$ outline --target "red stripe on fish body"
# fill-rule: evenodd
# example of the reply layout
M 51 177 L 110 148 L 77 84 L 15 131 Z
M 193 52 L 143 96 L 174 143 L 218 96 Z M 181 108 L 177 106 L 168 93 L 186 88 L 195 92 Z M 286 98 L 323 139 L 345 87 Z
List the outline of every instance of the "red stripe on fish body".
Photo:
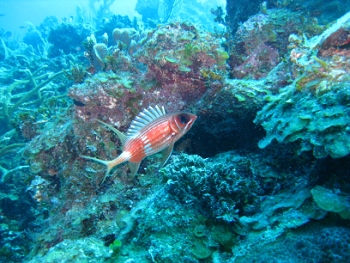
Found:
M 140 133 L 137 136 L 126 141 L 124 151 L 131 153 L 130 162 L 140 162 L 144 158 L 151 155 L 156 153 L 168 147 L 176 141 L 176 136 L 180 132 L 171 124 L 174 116 L 173 114 L 169 114 L 158 118 L 148 124 L 138 132 Z
M 107 170 L 103 182 L 108 175 L 112 168 L 124 162 L 128 161 L 132 176 L 135 175 L 139 167 L 141 161 L 146 157 L 156 153 L 162 151 L 162 165 L 164 165 L 172 152 L 174 143 L 189 131 L 198 116 L 189 113 L 181 112 L 170 114 L 166 114 L 164 107 L 150 106 L 149 108 L 144 110 L 134 119 L 125 135 L 110 125 L 100 121 L 98 121 L 107 127 L 117 134 L 123 145 L 123 153 L 115 159 L 108 161 L 101 160 L 93 157 L 85 156 L 81 157 L 98 162 L 107 166 Z
M 147 157 L 146 156 L 144 152 L 144 145 L 143 141 L 139 138 L 133 138 L 135 139 L 130 139 L 127 141 L 126 142 L 124 152 L 128 152 L 130 156 L 129 160 L 127 161 L 134 162 L 140 162 L 143 158 Z

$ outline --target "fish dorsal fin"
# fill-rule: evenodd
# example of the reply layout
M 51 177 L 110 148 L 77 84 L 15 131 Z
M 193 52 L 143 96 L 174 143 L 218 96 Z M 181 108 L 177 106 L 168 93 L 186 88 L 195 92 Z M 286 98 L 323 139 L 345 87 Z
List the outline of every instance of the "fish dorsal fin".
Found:
M 127 137 L 131 137 L 138 134 L 141 129 L 154 120 L 166 114 L 164 107 L 165 106 L 160 107 L 157 105 L 154 107 L 150 106 L 146 109 L 145 109 L 141 112 L 136 117 L 132 122 L 128 130 L 126 135 Z

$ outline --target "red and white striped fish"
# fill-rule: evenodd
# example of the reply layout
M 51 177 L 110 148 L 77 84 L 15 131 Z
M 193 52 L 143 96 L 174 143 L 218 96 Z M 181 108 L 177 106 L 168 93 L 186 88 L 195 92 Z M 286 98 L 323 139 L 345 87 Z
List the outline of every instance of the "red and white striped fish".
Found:
M 146 157 L 159 152 L 163 153 L 161 162 L 163 166 L 169 158 L 173 149 L 174 143 L 190 130 L 197 117 L 191 113 L 179 112 L 170 114 L 166 114 L 164 107 L 151 106 L 147 109 L 144 109 L 132 122 L 130 127 L 125 135 L 110 125 L 100 121 L 99 122 L 103 124 L 117 134 L 123 145 L 123 152 L 116 158 L 110 161 L 106 161 L 87 156 L 82 156 L 80 157 L 98 162 L 107 166 L 107 171 L 103 182 L 113 167 L 125 162 L 129 162 L 129 166 L 133 177 L 137 172 L 141 161 Z

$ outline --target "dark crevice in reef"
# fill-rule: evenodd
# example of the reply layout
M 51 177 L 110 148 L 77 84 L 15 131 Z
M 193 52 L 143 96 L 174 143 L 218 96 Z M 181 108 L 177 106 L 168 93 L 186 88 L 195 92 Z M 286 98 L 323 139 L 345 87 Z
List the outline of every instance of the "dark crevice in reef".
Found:
M 215 156 L 216 154 L 233 150 L 241 152 L 248 152 L 255 151 L 259 149 L 257 145 L 259 140 L 264 137 L 265 133 L 261 126 L 257 126 L 253 122 L 255 115 L 246 115 L 242 118 L 228 114 L 222 115 L 211 113 L 207 114 L 199 114 L 195 124 L 186 136 L 181 140 L 178 143 L 180 150 L 182 150 L 184 142 L 190 145 L 186 148 L 185 152 L 191 154 L 196 154 L 204 158 Z

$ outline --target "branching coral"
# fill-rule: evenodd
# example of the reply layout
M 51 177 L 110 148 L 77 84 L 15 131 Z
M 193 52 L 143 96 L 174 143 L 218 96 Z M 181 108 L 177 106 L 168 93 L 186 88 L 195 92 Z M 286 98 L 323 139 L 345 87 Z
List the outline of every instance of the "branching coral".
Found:
M 11 175 L 18 171 L 26 169 L 29 169 L 29 166 L 27 165 L 21 165 L 23 166 L 18 166 L 14 168 L 9 170 L 1 166 L 0 165 L 0 169 L 1 173 L 2 173 L 0 182 L 3 183 L 7 181 Z M 17 147 L 22 147 L 25 145 L 21 144 L 23 145 L 14 145 Z
M 96 0 L 89 0 L 89 6 L 94 15 L 95 27 L 98 28 L 101 26 L 101 22 L 102 23 L 104 18 L 107 18 L 111 16 L 112 15 L 110 9 L 109 9 L 111 5 L 116 1 L 114 0 L 103 0 L 101 4 L 100 2 L 102 1 Z
M 5 130 L 9 130 L 11 126 L 11 119 L 14 113 L 20 111 L 21 107 L 30 104 L 30 105 L 37 104 L 42 102 L 44 98 L 42 92 L 51 81 L 62 74 L 64 72 L 62 71 L 51 75 L 47 73 L 40 75 L 38 74 L 42 71 L 42 67 L 33 73 L 29 69 L 25 70 L 27 78 L 23 80 L 17 80 L 10 85 L 5 89 L 3 89 L 1 95 L 3 99 L 2 104 L 2 110 L 0 116 L 0 122 Z M 30 85 L 31 89 L 25 92 L 19 93 L 16 91 L 16 87 Z M 36 99 L 31 100 L 34 95 L 36 95 Z M 39 83 L 38 83 L 39 80 L 44 80 Z
M 27 122 L 24 119 L 35 119 L 31 114 L 27 114 L 28 111 L 34 111 L 36 110 L 29 107 L 42 105 L 46 100 L 52 98 L 47 98 L 47 95 L 43 94 L 43 90 L 47 89 L 47 85 L 54 79 L 62 74 L 62 71 L 55 74 L 50 74 L 46 73 L 41 75 L 39 73 L 43 70 L 41 68 L 33 73 L 28 69 L 23 72 L 27 75 L 27 78 L 22 80 L 16 80 L 12 84 L 1 90 L 2 92 L 1 97 L 3 98 L 1 111 L 0 113 L 1 133 L 4 133 L 0 138 L 0 157 L 10 154 L 15 151 L 19 152 L 21 148 L 24 148 L 26 144 L 19 140 L 15 129 L 11 129 L 16 115 L 20 119 L 22 114 L 24 117 L 23 123 Z M 5 182 L 9 178 L 11 174 L 20 170 L 29 168 L 29 166 L 10 163 L 1 163 L 0 168 L 2 175 L 1 182 Z M 21 91 L 26 87 L 30 87 L 29 91 Z M 12 166 L 16 168 L 8 168 Z
M 160 2 L 160 8 L 159 6 L 160 13 L 158 10 L 158 13 L 160 17 L 164 23 L 168 21 L 171 17 L 179 8 L 182 1 L 183 0 L 164 0 Z
M 15 130 L 13 129 L 11 130 L 0 137 L 0 158 L 16 150 L 18 151 L 26 145 L 25 143 L 11 143 L 12 139 L 15 134 Z M 8 169 L 2 166 L 6 163 L 0 163 L 0 167 L 1 177 L 0 182 L 6 182 L 10 175 L 20 170 L 29 168 L 29 166 L 23 165 L 22 166 L 18 166 L 12 169 Z M 7 161 L 6 164 L 8 164 Z
M 1 38 L 0 37 L 0 42 L 2 46 L 3 52 L 3 59 L 7 59 L 9 56 L 9 51 L 3 39 Z

